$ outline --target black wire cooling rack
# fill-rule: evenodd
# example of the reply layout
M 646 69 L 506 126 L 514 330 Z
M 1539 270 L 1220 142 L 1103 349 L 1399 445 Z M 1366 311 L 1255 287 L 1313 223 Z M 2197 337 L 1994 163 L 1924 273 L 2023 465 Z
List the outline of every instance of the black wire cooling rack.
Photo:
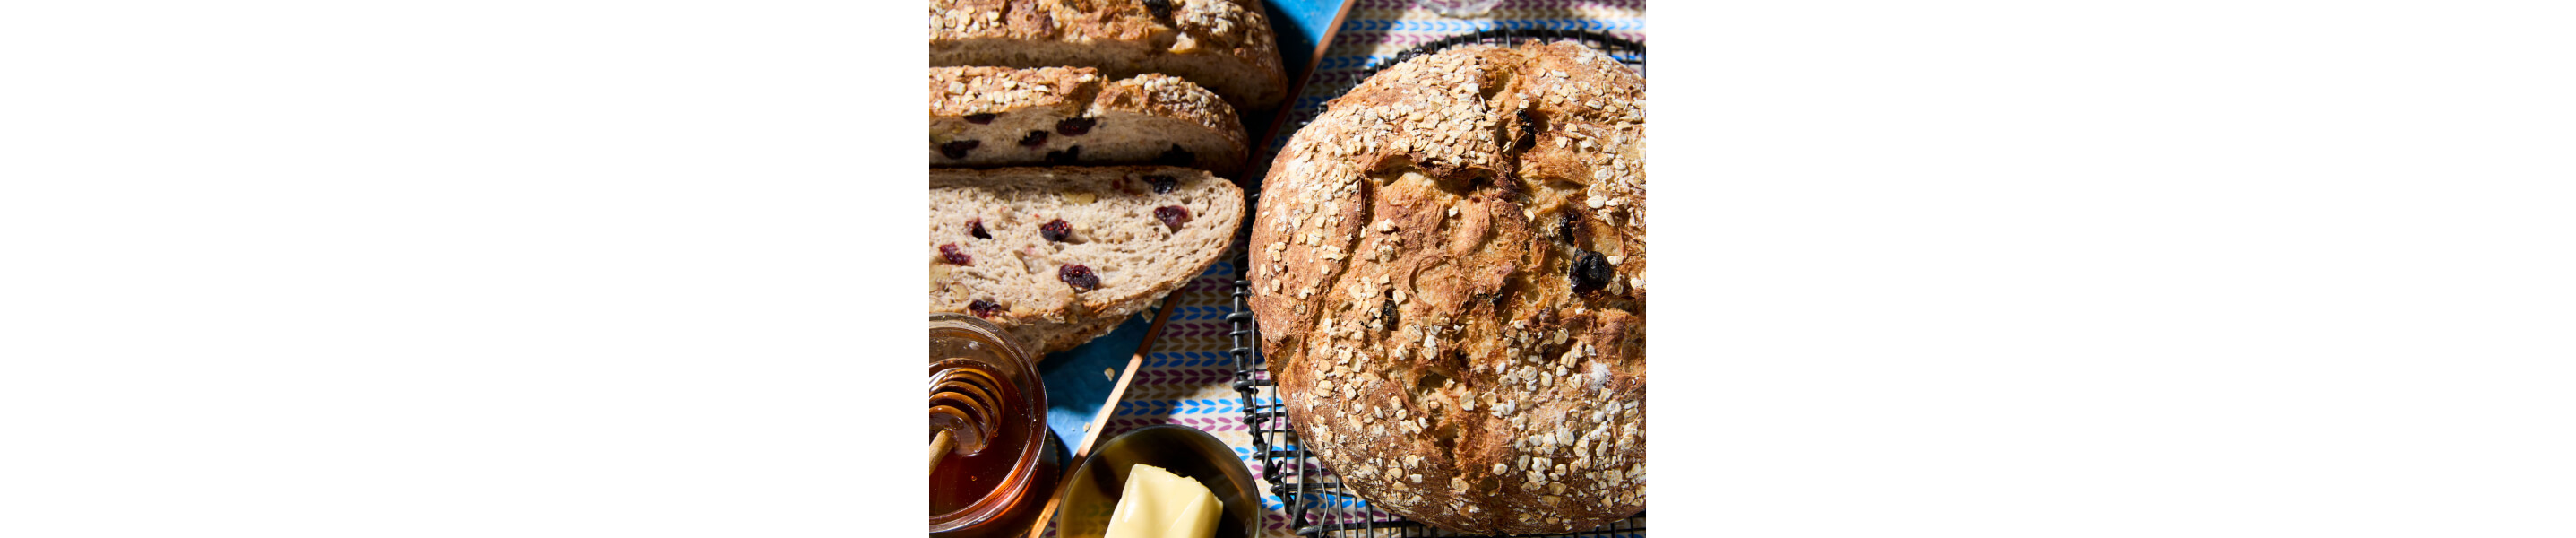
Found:
M 1641 43 L 1596 31 L 1556 28 L 1496 28 L 1427 42 L 1372 63 L 1361 79 L 1386 68 L 1417 57 L 1435 53 L 1453 46 L 1478 43 L 1508 45 L 1531 41 L 1580 41 L 1609 55 L 1627 65 L 1637 68 L 1642 76 L 1645 62 L 1645 48 Z
M 1234 280 L 1227 322 L 1231 325 L 1229 353 L 1235 366 L 1233 387 L 1241 396 L 1244 422 L 1249 426 L 1254 450 L 1262 465 L 1258 473 L 1268 482 L 1271 493 L 1281 500 L 1290 527 L 1300 536 L 1312 538 L 1361 538 L 1470 537 L 1475 536 L 1444 531 L 1369 507 L 1367 501 L 1342 486 L 1333 472 L 1299 443 L 1259 351 L 1258 325 L 1249 309 L 1250 281 Z M 1472 43 L 1510 44 L 1533 40 L 1573 40 L 1585 43 L 1644 73 L 1644 45 L 1599 32 L 1543 28 L 1504 28 L 1451 37 L 1421 45 L 1370 64 L 1366 76 L 1407 60 L 1453 46 Z M 1642 514 L 1589 531 L 1527 536 L 1605 538 L 1644 538 L 1646 517 Z M 1238 249 L 1237 268 L 1249 267 L 1250 248 Z M 1355 82 L 1332 90 L 1335 96 L 1356 86 Z

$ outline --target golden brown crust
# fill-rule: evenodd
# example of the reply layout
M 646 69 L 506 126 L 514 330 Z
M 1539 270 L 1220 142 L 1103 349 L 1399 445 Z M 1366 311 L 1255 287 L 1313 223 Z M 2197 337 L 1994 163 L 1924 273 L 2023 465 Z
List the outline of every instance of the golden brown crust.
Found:
M 1102 80 L 1094 68 L 1056 68 L 1022 69 L 991 67 L 948 67 L 929 69 L 929 112 L 931 116 L 960 116 L 1039 109 L 1058 108 L 1077 113 L 1092 100 Z
M 1231 145 L 1239 147 L 1246 145 L 1240 121 L 1233 108 L 1212 93 L 1182 79 L 1158 74 L 1145 74 L 1107 84 L 1093 101 L 1092 113 L 1126 112 L 1179 119 L 1205 127 L 1222 135 Z
M 1537 533 L 1583 530 L 1642 511 L 1644 501 L 1644 82 L 1635 72 L 1579 44 L 1458 47 L 1392 67 L 1327 105 L 1331 108 L 1294 136 L 1269 170 L 1252 234 L 1251 306 L 1260 322 L 1269 363 L 1301 438 L 1352 487 L 1381 508 L 1447 529 L 1469 532 Z
M 1097 67 L 1113 79 L 1154 72 L 1176 75 L 1215 90 L 1238 108 L 1267 109 L 1284 97 L 1286 82 L 1274 36 L 1260 7 L 1230 0 L 930 0 L 931 65 L 988 65 L 1031 67 L 1070 65 Z
M 1145 74 L 1126 79 L 1106 82 L 1093 68 L 1063 67 L 1021 69 L 998 67 L 949 67 L 929 69 L 930 94 L 929 113 L 933 118 L 1048 110 L 1075 117 L 1111 112 L 1128 112 L 1179 119 L 1217 131 L 1240 146 L 1243 138 L 1239 116 L 1221 98 L 1186 80 L 1158 74 Z

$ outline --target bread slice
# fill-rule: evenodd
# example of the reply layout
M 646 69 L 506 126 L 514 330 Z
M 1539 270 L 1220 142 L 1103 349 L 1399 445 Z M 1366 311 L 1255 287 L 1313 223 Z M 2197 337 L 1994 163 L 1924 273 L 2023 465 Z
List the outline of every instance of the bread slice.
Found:
M 1224 255 L 1244 217 L 1244 192 L 1231 182 L 1200 170 L 1173 167 L 1133 166 L 930 170 L 929 311 L 971 313 L 997 324 L 1040 354 L 1066 350 L 1108 332 L 1122 319 L 1181 287 Z
M 1093 68 L 930 67 L 930 157 L 932 166 L 982 167 L 1081 164 L 1151 164 L 1199 167 L 1229 177 L 1242 169 L 1247 149 L 1246 135 L 1233 109 L 1211 92 L 1179 78 L 1150 73 L 1123 80 L 1107 81 Z
M 1125 78 L 1144 73 L 1168 73 L 1208 87 L 1242 111 L 1269 110 L 1285 98 L 1287 82 L 1271 26 L 1257 3 L 1234 0 L 930 0 L 930 66 L 1094 67 L 1110 78 Z

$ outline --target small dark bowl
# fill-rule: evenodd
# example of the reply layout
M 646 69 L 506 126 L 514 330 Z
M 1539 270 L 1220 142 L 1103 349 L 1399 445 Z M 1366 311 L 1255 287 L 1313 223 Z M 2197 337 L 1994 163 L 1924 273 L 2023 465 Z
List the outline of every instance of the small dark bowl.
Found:
M 1106 441 L 1085 460 L 1066 485 L 1058 519 L 1058 535 L 1063 538 L 1097 538 L 1104 534 L 1123 491 L 1131 465 L 1142 464 L 1163 468 L 1175 474 L 1200 481 L 1225 506 L 1214 536 L 1221 538 L 1253 538 L 1259 530 L 1260 509 L 1256 480 L 1232 449 L 1208 433 L 1190 427 L 1175 425 L 1154 425 L 1128 432 Z

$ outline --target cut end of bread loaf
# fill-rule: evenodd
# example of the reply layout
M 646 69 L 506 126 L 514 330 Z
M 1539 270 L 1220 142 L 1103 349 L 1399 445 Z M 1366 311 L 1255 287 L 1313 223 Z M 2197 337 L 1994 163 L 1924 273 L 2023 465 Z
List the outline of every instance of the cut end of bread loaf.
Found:
M 970 169 L 933 169 L 930 180 L 930 311 L 971 313 L 994 323 L 1040 354 L 1066 350 L 1108 332 L 1126 317 L 1186 284 L 1225 254 L 1244 215 L 1244 196 L 1239 186 L 1203 171 L 1172 166 Z
M 1090 68 L 1042 68 L 952 67 L 930 69 L 930 161 L 936 167 L 1052 166 L 1057 165 L 1158 165 L 1196 167 L 1229 177 L 1242 169 L 1247 151 L 1246 136 L 1233 109 L 1211 92 L 1178 78 L 1149 74 L 1108 82 Z

